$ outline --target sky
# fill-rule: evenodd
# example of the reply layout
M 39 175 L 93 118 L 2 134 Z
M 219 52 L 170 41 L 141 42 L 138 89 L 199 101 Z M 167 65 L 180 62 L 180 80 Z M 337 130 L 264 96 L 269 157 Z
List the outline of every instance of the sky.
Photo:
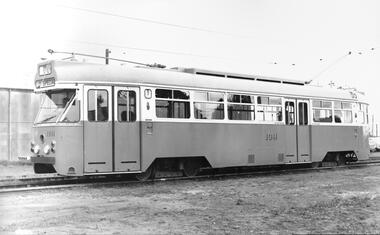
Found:
M 338 86 L 353 87 L 366 93 L 372 111 L 380 121 L 380 13 L 380 1 L 374 0 L 111 0 L 15 0 L 2 2 L 0 8 L 0 28 L 2 32 L 0 39 L 2 77 L 0 79 L 0 86 L 32 86 L 37 63 L 43 58 L 58 59 L 68 57 L 64 55 L 49 55 L 46 50 L 62 51 L 103 55 L 106 48 L 111 49 L 111 57 L 147 63 L 157 63 L 164 64 L 168 67 L 191 67 L 248 74 L 253 74 L 303 80 L 313 80 L 313 84 L 325 85 L 333 81 Z M 103 63 L 103 61 L 86 58 L 77 58 L 81 60 Z

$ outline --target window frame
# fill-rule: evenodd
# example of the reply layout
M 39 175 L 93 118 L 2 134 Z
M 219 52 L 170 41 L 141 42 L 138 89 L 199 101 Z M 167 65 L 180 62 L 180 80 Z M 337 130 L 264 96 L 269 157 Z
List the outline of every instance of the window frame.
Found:
M 91 88 L 87 90 L 87 102 L 86 109 L 87 121 L 90 122 L 99 122 L 104 123 L 110 121 L 110 101 L 109 90 L 105 88 Z M 95 112 L 94 114 L 95 120 L 90 120 L 89 117 L 89 106 L 90 102 L 89 95 L 90 91 L 94 91 L 96 92 L 95 99 L 98 99 L 97 98 L 97 92 L 100 91 L 106 91 L 107 97 L 107 120 L 98 121 L 97 114 L 98 113 L 97 106 L 97 100 L 96 100 L 95 105 Z M 112 120 L 112 117 L 111 118 Z
M 325 125 L 329 125 L 334 124 L 334 117 L 333 106 L 333 102 L 332 100 L 318 99 L 311 99 L 311 116 L 312 124 Z M 320 121 L 316 121 L 315 118 L 314 111 L 317 110 L 329 110 L 331 113 L 331 121 L 327 122 Z M 322 102 L 321 103 L 321 107 L 316 106 L 314 105 L 316 101 Z M 324 107 L 325 102 L 326 103 L 330 103 L 331 104 L 330 107 Z
M 156 88 L 154 92 L 154 117 L 160 120 L 164 119 L 175 120 L 187 120 L 191 119 L 191 94 L 190 90 L 186 89 L 178 88 Z M 158 114 L 157 109 L 157 101 L 167 101 L 172 108 L 171 107 L 172 113 L 171 117 L 160 117 L 156 114 Z M 174 110 L 175 103 L 184 103 L 185 105 L 185 117 L 175 117 L 174 112 L 175 114 L 175 108 Z M 171 91 L 171 98 L 163 98 L 157 97 L 157 91 L 160 90 L 167 90 Z M 174 98 L 175 94 L 175 90 L 176 91 L 186 92 L 188 97 L 189 98 L 185 99 Z M 188 105 L 188 110 L 186 110 L 186 102 Z M 187 112 L 188 115 L 186 115 Z
M 255 95 L 256 101 L 255 117 L 255 121 L 256 121 L 260 123 L 280 123 L 285 124 L 284 111 L 284 107 L 285 109 L 284 103 L 287 99 L 286 97 L 267 95 L 257 95 L 256 97 Z M 267 113 L 276 114 L 280 113 L 281 115 L 281 120 L 267 120 L 265 119 L 266 115 L 265 114 Z M 280 104 L 271 104 L 271 98 L 274 99 L 280 99 Z M 259 103 L 259 98 L 268 98 L 268 102 L 266 103 Z M 281 108 L 280 112 L 271 110 L 270 111 L 266 110 L 268 108 Z M 259 115 L 262 111 L 263 115 L 263 119 L 258 119 Z M 262 108 L 262 110 L 259 109 Z
M 138 94 L 135 90 L 121 88 L 117 90 L 116 95 L 116 103 L 115 101 L 116 107 L 116 116 L 115 121 L 119 122 L 120 123 L 132 123 L 137 121 L 138 104 L 137 102 L 138 96 L 137 98 Z M 119 111 L 119 92 L 123 92 L 128 92 L 128 99 L 129 99 L 130 99 L 130 95 L 129 93 L 133 92 L 134 94 L 135 102 L 134 106 L 132 106 L 128 103 L 130 102 L 130 100 L 128 100 L 127 107 L 127 110 L 125 110 L 122 112 L 126 111 L 127 113 L 127 119 L 126 121 L 124 121 L 120 120 Z M 128 120 L 129 118 L 129 115 L 130 107 L 134 107 L 135 108 L 134 113 L 135 111 L 135 115 L 134 120 Z M 129 107 L 129 110 L 128 108 Z M 129 106 L 128 105 L 129 104 Z
M 241 122 L 239 121 L 246 122 L 251 122 L 255 121 L 256 115 L 256 101 L 255 98 L 257 97 L 251 94 L 238 93 L 234 93 L 228 92 L 230 93 L 226 93 L 226 100 L 225 98 L 226 105 L 226 109 L 227 113 L 226 118 L 228 121 L 236 121 Z M 229 110 L 230 105 L 236 105 L 253 108 L 253 110 L 251 110 L 250 109 L 251 119 L 230 119 L 230 108 Z M 230 96 L 234 97 L 235 96 L 239 96 L 239 102 L 233 101 L 229 101 Z M 243 102 L 243 96 L 247 96 L 250 97 L 251 101 L 251 103 L 245 102 Z M 248 112 L 248 109 L 247 111 L 244 112 Z

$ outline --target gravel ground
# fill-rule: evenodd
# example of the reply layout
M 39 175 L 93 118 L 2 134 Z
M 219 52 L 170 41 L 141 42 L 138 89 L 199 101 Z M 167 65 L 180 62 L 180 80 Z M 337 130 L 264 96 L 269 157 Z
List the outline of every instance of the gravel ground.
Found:
M 37 191 L 0 194 L 0 233 L 29 234 L 228 234 L 254 234 L 263 233 L 267 234 L 316 233 L 380 233 L 380 166 L 371 166 L 352 169 L 340 169 L 317 172 L 236 178 L 217 180 L 162 182 L 131 186 L 122 185 L 114 186 L 83 187 Z

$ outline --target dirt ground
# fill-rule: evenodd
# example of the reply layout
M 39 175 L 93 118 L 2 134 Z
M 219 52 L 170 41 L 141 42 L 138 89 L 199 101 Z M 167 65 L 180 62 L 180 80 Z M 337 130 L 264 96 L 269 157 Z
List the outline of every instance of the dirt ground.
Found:
M 9 161 L 0 161 L 0 181 L 1 179 L 12 178 L 20 178 L 29 176 L 34 175 L 33 167 L 31 163 L 25 162 L 13 161 L 15 162 Z
M 263 233 L 267 234 L 316 233 L 380 233 L 380 166 L 353 168 L 317 172 L 248 177 L 216 180 L 162 182 L 131 186 L 126 185 L 71 188 L 0 194 L 0 233 L 23 234 L 254 234 Z

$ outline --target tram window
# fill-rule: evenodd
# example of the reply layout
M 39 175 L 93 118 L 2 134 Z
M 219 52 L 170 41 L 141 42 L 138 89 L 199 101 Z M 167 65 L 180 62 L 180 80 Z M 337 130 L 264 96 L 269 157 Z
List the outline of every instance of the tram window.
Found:
M 240 95 L 230 94 L 228 94 L 227 99 L 228 102 L 239 103 L 241 102 L 241 98 L 240 100 L 241 96 Z
M 187 91 L 177 90 L 172 91 L 174 92 L 174 99 L 183 99 L 188 100 L 190 96 L 189 97 L 189 92 Z
M 189 91 L 181 90 L 156 89 L 156 116 L 159 118 L 190 118 L 190 101 L 177 101 L 180 100 L 189 100 L 190 98 Z
M 230 94 L 228 94 L 227 99 L 228 102 L 233 103 L 240 103 L 253 104 L 254 102 L 254 96 L 246 95 Z
M 362 103 L 360 103 L 359 106 L 358 117 L 357 121 L 359 122 L 357 123 L 363 124 L 368 123 L 368 106 Z
M 88 121 L 94 121 L 99 122 L 108 120 L 108 94 L 107 90 L 89 90 L 88 93 Z
M 308 125 L 308 112 L 307 103 L 303 102 L 300 102 L 298 105 L 299 122 L 299 125 Z
M 241 103 L 254 103 L 254 98 L 253 96 L 245 95 L 241 95 Z
M 269 104 L 269 97 L 258 96 L 257 99 L 258 99 L 257 102 L 259 104 Z
M 254 96 L 247 95 L 233 94 L 228 94 L 227 97 L 227 101 L 229 102 L 227 105 L 228 119 L 231 120 L 254 120 L 255 118 L 255 106 L 253 105 L 247 105 L 254 103 Z
M 352 123 L 353 121 L 352 108 L 352 104 L 347 102 L 334 101 L 334 119 L 335 123 Z
M 80 119 L 80 101 L 76 99 L 72 102 L 72 104 L 68 107 L 68 111 L 67 111 L 65 116 L 62 121 L 63 122 L 78 122 Z
M 332 121 L 332 102 L 330 101 L 317 100 L 313 100 L 312 102 L 313 106 L 313 121 L 316 122 L 327 122 L 331 123 Z
M 131 91 L 121 90 L 118 93 L 117 99 L 118 119 L 119 122 L 132 122 L 136 121 L 136 95 L 135 91 Z
M 281 102 L 282 104 L 281 98 L 277 97 L 258 96 L 257 98 L 257 102 L 258 106 L 257 107 L 256 120 L 265 121 L 282 121 L 282 111 Z
M 155 94 L 156 94 L 156 98 L 164 98 L 171 99 L 172 97 L 172 90 L 162 89 L 156 89 Z
M 171 99 L 181 99 L 188 100 L 190 96 L 189 97 L 189 92 L 184 90 L 178 90 L 160 89 L 156 89 L 156 98 Z
M 316 122 L 332 122 L 332 111 L 328 109 L 313 109 L 313 121 Z
M 192 94 L 194 94 L 194 100 L 201 101 L 206 101 L 208 100 L 208 96 L 207 92 L 202 92 L 196 91 Z
M 163 100 L 156 100 L 156 116 L 159 118 L 190 118 L 190 102 L 175 101 Z
M 228 119 L 231 120 L 254 120 L 255 116 L 255 110 L 253 105 L 246 105 L 232 104 L 228 104 Z
M 274 106 L 258 106 L 257 109 L 256 120 L 265 121 L 282 121 L 282 107 Z
M 224 104 L 200 102 L 194 102 L 194 110 L 195 118 L 198 119 L 224 119 Z
M 295 115 L 294 102 L 286 101 L 285 104 L 285 121 L 286 125 L 295 125 Z

